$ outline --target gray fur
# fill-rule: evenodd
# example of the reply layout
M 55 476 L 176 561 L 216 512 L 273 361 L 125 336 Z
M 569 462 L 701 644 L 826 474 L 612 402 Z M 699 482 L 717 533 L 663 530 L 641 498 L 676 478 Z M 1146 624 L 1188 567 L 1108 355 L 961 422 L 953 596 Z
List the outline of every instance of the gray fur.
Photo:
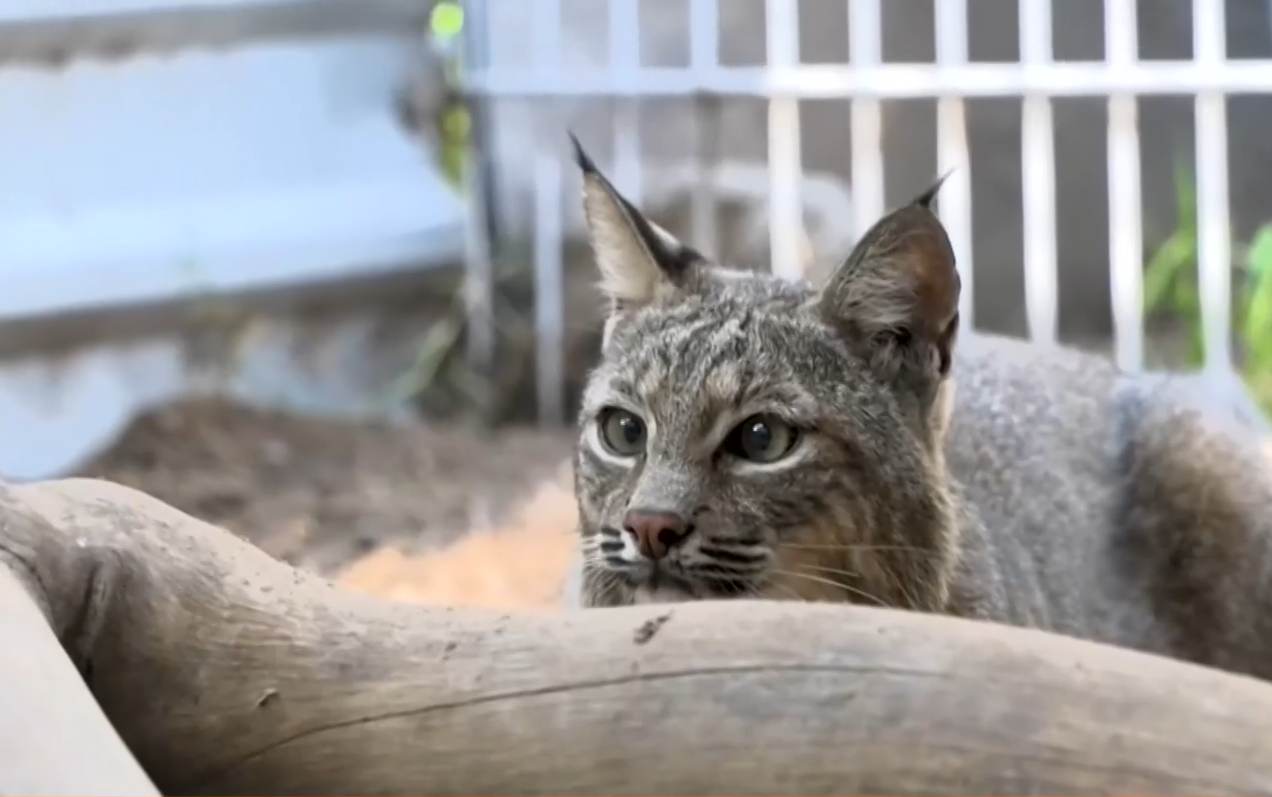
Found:
M 931 192 L 880 221 L 822 288 L 756 273 L 726 271 L 642 221 L 579 150 L 590 216 L 609 226 L 591 230 L 610 285 L 648 283 L 623 279 L 623 269 L 657 279 L 642 295 L 613 296 L 600 364 L 590 378 L 580 413 L 575 482 L 581 520 L 583 606 L 730 597 L 847 601 L 945 613 L 1029 626 L 1127 646 L 1272 678 L 1272 475 L 1250 427 L 1196 403 L 1182 381 L 1123 375 L 1101 357 L 975 334 L 956 341 L 958 280 L 945 232 L 928 208 Z M 634 506 L 679 514 L 693 521 L 694 533 L 659 566 L 621 556 L 623 514 Z M 801 431 L 800 444 L 783 469 L 756 469 L 721 445 L 743 418 L 771 412 Z M 610 406 L 636 414 L 649 428 L 641 455 L 621 462 L 597 446 L 596 422 Z M 614 259 L 616 252 L 635 253 L 633 263 Z

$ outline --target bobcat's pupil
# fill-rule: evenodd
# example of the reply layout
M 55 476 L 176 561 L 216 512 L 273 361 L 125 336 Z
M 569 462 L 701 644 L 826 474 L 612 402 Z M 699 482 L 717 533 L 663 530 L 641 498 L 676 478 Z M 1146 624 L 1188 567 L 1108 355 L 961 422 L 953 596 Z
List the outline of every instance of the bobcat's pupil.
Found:
M 748 452 L 754 452 L 760 454 L 768 451 L 773 442 L 773 432 L 763 420 L 757 420 L 750 423 L 745 433 L 744 446 Z
M 619 422 L 620 435 L 623 443 L 627 446 L 633 446 L 641 443 L 642 430 L 636 421 L 632 418 L 628 417 L 624 417 Z

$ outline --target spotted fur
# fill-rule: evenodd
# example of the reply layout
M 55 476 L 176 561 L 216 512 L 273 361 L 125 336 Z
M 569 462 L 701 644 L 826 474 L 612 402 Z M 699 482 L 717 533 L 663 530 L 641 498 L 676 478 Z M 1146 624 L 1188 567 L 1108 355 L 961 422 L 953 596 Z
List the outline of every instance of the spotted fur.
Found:
M 958 615 L 1037 627 L 1157 652 L 1272 677 L 1272 479 L 1249 418 L 1236 418 L 1183 378 L 1127 376 L 1099 357 L 987 336 L 959 334 L 959 280 L 949 240 L 930 206 L 936 187 L 881 219 L 821 286 L 721 267 L 643 219 L 577 147 L 592 242 L 610 306 L 600 362 L 587 384 L 580 412 L 574 485 L 581 518 L 582 606 L 746 597 L 852 602 Z M 739 459 L 724 443 L 745 419 L 764 413 L 798 430 L 797 444 L 776 463 Z M 692 531 L 661 560 L 642 555 L 623 523 L 633 508 L 685 517 Z M 630 413 L 646 425 L 639 455 L 621 456 L 605 443 L 603 420 L 615 411 Z

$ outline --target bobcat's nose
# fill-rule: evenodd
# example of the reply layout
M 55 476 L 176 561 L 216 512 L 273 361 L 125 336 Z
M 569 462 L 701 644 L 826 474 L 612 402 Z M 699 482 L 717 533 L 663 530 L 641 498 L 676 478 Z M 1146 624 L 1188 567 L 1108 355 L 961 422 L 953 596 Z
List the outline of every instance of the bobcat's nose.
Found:
M 623 521 L 623 528 L 632 535 L 640 552 L 646 557 L 652 560 L 662 559 L 672 549 L 678 546 L 692 533 L 694 526 L 678 513 L 637 509 L 627 511 Z

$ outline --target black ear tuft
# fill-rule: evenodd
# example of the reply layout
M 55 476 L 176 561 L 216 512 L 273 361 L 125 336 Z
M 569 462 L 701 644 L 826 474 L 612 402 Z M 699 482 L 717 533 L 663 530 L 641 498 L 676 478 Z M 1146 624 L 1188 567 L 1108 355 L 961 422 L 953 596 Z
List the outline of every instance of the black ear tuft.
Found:
M 953 167 L 937 179 L 934 183 L 911 202 L 910 205 L 917 205 L 925 209 L 931 209 L 931 203 L 932 203 L 943 184 L 953 172 Z
M 586 175 L 600 173 L 594 162 L 584 149 L 576 135 L 571 131 L 567 131 L 567 135 L 571 141 L 574 159 L 581 171 Z
M 670 296 L 695 290 L 695 276 L 707 263 L 703 256 L 648 219 L 620 193 L 597 167 L 574 134 L 567 130 L 573 149 L 574 159 L 583 176 L 583 206 L 593 252 L 601 277 L 601 290 L 611 298 L 611 309 L 626 309 L 646 304 L 660 295 Z

